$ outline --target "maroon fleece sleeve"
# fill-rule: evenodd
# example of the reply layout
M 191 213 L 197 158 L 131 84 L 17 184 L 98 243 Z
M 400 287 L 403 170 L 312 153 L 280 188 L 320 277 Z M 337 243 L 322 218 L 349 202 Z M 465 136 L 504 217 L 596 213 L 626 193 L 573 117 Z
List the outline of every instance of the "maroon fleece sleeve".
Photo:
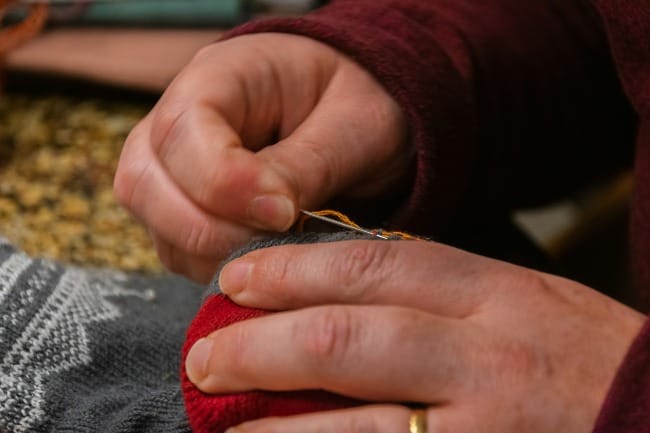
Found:
M 638 284 L 644 291 L 646 307 L 650 307 L 650 112 L 650 26 L 650 3 L 644 0 L 600 0 L 595 2 L 604 18 L 619 72 L 625 89 L 639 116 L 640 122 L 635 161 L 635 191 L 633 199 L 631 241 Z M 595 433 L 650 433 L 650 319 L 632 346 L 610 390 L 600 414 Z
M 499 0 L 485 1 L 463 0 L 336 0 L 320 10 L 301 18 L 274 19 L 252 22 L 237 29 L 228 36 L 259 32 L 283 32 L 303 35 L 325 42 L 350 56 L 375 75 L 407 114 L 417 150 L 417 175 L 411 195 L 394 219 L 394 225 L 423 234 L 439 235 L 449 222 L 472 213 L 497 212 L 551 198 L 609 170 L 629 164 L 632 153 L 634 116 L 620 88 L 601 21 L 592 4 L 585 0 Z
M 609 391 L 601 410 L 593 433 L 650 433 L 650 320 L 648 320 L 632 345 Z

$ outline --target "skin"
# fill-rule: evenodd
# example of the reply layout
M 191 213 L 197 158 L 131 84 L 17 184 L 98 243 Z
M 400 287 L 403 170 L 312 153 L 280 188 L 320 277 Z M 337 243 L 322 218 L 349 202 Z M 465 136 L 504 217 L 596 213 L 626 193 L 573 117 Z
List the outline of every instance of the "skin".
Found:
M 321 388 L 372 402 L 361 408 L 250 422 L 235 428 L 241 433 L 405 432 L 410 410 L 392 401 L 413 401 L 428 406 L 429 433 L 589 433 L 617 369 L 644 320 L 644 316 L 576 282 L 503 263 L 430 242 L 356 242 L 287 246 L 255 251 L 229 264 L 220 275 L 222 289 L 238 304 L 282 312 L 229 326 L 196 343 L 187 359 L 188 376 L 203 392 L 218 393 L 256 389 L 281 390 Z M 218 261 L 231 249 L 266 231 L 283 231 L 293 223 L 300 208 L 316 208 L 334 197 L 377 198 L 399 185 L 407 173 L 413 153 L 403 112 L 374 78 L 353 61 L 325 45 L 300 36 L 263 34 L 239 37 L 204 48 L 177 77 L 153 109 L 128 136 L 115 177 L 115 197 L 149 228 L 160 258 L 170 270 L 204 282 L 210 278 Z
M 405 175 L 413 156 L 404 117 L 396 103 L 371 75 L 350 59 L 325 45 L 304 37 L 281 34 L 260 34 L 235 38 L 203 48 L 171 84 L 154 108 L 134 129 L 126 140 L 114 180 L 114 190 L 117 200 L 148 227 L 161 260 L 170 270 L 201 282 L 209 281 L 217 264 L 230 251 L 263 231 L 284 231 L 293 224 L 300 208 L 314 209 L 334 197 L 348 196 L 357 199 L 379 197 L 396 186 Z
M 367 406 L 346 410 L 253 421 L 234 428 L 236 433 L 377 432 L 406 431 L 410 410 L 390 402 L 410 401 L 428 405 L 428 433 L 589 433 L 617 369 L 645 319 L 643 315 L 579 283 L 472 254 L 437 243 L 413 241 L 348 241 L 328 244 L 284 246 L 255 251 L 228 264 L 220 275 L 221 289 L 238 304 L 282 312 L 224 327 L 196 343 L 187 357 L 187 375 L 205 393 L 225 393 L 258 389 L 274 390 L 323 389 L 372 402 Z

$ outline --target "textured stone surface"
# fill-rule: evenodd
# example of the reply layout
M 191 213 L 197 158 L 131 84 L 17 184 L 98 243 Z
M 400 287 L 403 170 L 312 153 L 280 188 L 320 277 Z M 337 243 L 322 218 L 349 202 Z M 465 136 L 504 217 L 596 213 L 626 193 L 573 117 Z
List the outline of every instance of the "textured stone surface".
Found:
M 125 270 L 160 272 L 161 267 L 145 230 L 117 205 L 112 196 L 112 180 L 123 141 L 134 124 L 145 114 L 148 107 L 100 100 L 92 100 L 58 96 L 30 96 L 18 94 L 10 94 L 0 97 L 0 233 L 32 255 L 50 257 L 64 262 L 84 265 L 117 267 Z

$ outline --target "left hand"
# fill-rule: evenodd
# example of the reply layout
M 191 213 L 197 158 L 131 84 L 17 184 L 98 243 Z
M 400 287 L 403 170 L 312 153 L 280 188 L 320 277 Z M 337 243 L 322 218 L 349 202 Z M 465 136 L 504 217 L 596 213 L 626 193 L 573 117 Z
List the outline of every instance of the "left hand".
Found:
M 192 381 L 205 393 L 223 393 L 256 389 L 275 390 L 321 389 L 373 402 L 369 405 L 351 409 L 253 421 L 242 424 L 235 431 L 248 433 L 407 432 L 410 409 L 394 402 L 411 402 L 427 405 L 428 432 L 480 433 L 590 433 L 610 384 L 631 343 L 645 320 L 643 315 L 576 282 L 472 254 L 432 242 L 350 241 L 325 244 L 283 246 L 254 251 L 226 265 L 220 277 L 221 289 L 236 302 L 245 306 L 289 311 L 241 322 L 217 331 L 195 345 L 187 358 L 187 372 Z

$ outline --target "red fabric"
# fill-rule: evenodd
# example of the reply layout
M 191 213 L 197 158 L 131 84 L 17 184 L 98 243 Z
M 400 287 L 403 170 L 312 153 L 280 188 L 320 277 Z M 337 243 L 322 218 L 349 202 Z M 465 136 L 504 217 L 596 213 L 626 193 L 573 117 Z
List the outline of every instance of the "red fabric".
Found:
M 594 430 L 595 433 L 650 433 L 650 319 L 645 324 L 629 351 L 604 403 Z
M 647 294 L 650 288 L 650 121 L 647 114 L 650 97 L 650 4 L 645 0 L 526 0 L 335 0 L 327 7 L 304 18 L 254 22 L 235 30 L 231 35 L 268 31 L 299 34 L 318 39 L 344 52 L 371 71 L 401 105 L 409 120 L 417 155 L 417 175 L 411 196 L 393 220 L 401 228 L 427 235 L 440 235 L 452 221 L 463 221 L 465 215 L 481 215 L 542 201 L 631 163 L 638 120 L 628 100 L 632 102 L 641 121 L 636 154 L 637 185 L 633 211 L 633 245 L 640 286 Z M 634 342 L 605 401 L 594 433 L 629 433 L 650 432 L 650 322 Z M 255 393 L 223 397 L 207 396 L 196 391 L 183 375 L 183 385 L 188 413 L 195 431 L 214 431 L 244 419 L 316 409 L 316 400 L 301 401 L 302 394 Z M 184 353 L 198 337 L 230 322 L 258 314 L 211 298 L 192 325 Z M 612 50 L 628 97 L 623 94 L 612 57 Z M 348 404 L 323 394 L 322 404 Z
M 235 322 L 261 316 L 263 311 L 240 307 L 221 295 L 211 295 L 205 302 L 189 328 L 182 353 L 181 380 L 187 414 L 193 431 L 197 433 L 220 433 L 230 427 L 245 421 L 267 416 L 282 416 L 354 406 L 357 401 L 321 391 L 279 392 L 258 391 L 225 395 L 208 395 L 203 393 L 190 382 L 185 371 L 185 359 L 192 345 L 199 339 L 206 336 L 215 330 Z

